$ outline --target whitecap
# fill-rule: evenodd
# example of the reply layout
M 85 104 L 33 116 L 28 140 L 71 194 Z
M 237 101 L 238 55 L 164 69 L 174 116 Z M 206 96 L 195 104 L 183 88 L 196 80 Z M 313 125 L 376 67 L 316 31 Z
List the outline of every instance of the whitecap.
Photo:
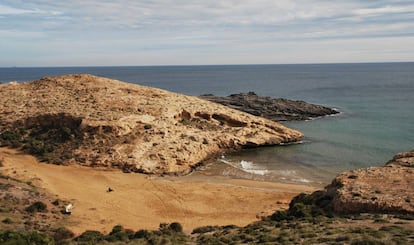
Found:
M 259 168 L 251 162 L 243 160 L 240 161 L 240 166 L 241 170 L 242 170 L 249 173 L 257 175 L 265 175 L 269 173 L 270 171 L 265 169 L 261 169 Z
M 270 171 L 266 169 L 262 168 L 261 168 L 253 163 L 248 161 L 242 160 L 238 163 L 236 163 L 223 159 L 219 159 L 219 161 L 220 161 L 231 166 L 244 172 L 256 175 L 265 175 L 270 173 Z

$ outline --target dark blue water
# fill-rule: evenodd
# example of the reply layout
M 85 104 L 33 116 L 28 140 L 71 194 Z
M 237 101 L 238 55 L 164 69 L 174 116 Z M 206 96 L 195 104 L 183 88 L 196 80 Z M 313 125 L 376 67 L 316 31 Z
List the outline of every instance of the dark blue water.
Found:
M 303 144 L 297 145 L 256 149 L 225 157 L 224 161 L 245 171 L 236 172 L 219 164 L 211 167 L 210 171 L 218 171 L 224 174 L 256 178 L 294 182 L 326 183 L 338 172 L 354 168 L 385 164 L 395 153 L 414 149 L 414 63 L 379 63 L 377 64 L 337 64 L 305 65 L 275 65 L 207 66 L 113 67 L 26 68 L 0 68 L 0 82 L 35 80 L 47 76 L 75 73 L 87 73 L 169 90 L 190 95 L 212 93 L 218 95 L 254 91 L 259 95 L 303 100 L 337 108 L 343 113 L 338 116 L 303 122 L 289 122 L 283 124 L 301 131 L 306 135 Z

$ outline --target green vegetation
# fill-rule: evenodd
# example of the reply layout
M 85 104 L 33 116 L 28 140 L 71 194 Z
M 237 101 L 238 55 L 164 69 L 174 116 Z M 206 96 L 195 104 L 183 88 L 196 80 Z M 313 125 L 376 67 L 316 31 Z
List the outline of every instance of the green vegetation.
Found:
M 47 205 L 42 202 L 38 201 L 34 203 L 27 207 L 25 210 L 30 213 L 43 212 L 47 212 Z
M 24 128 L 4 129 L 0 134 L 0 146 L 6 146 L 14 148 L 19 148 L 28 153 L 37 156 L 42 161 L 58 164 L 62 164 L 64 160 L 72 158 L 71 154 L 69 153 L 68 149 L 72 148 L 71 144 L 77 145 L 75 140 L 80 134 L 77 129 L 71 129 L 65 126 L 61 127 L 57 125 L 49 125 L 41 126 L 37 125 L 29 128 Z
M 82 234 L 74 239 L 74 241 L 78 242 L 80 244 L 95 244 L 101 241 L 103 241 L 104 235 L 101 233 L 97 231 L 93 231 L 89 230 L 82 233 Z
M 64 227 L 60 227 L 54 231 L 53 238 L 55 242 L 60 244 L 73 238 L 75 235 L 73 232 L 68 229 Z
M 190 123 L 191 123 L 189 119 L 184 119 L 180 120 L 180 123 L 184 125 L 190 125 Z
M 143 230 L 134 231 L 119 225 L 114 226 L 109 234 L 103 234 L 98 231 L 86 231 L 77 237 L 69 230 L 63 227 L 48 233 L 5 231 L 0 232 L 0 244 L 27 244 L 20 241 L 30 241 L 34 244 L 139 244 L 264 244 L 379 244 L 412 244 L 414 240 L 414 233 L 413 224 L 409 228 L 402 225 L 385 225 L 377 227 L 368 225 L 375 222 L 375 215 L 368 215 L 364 220 L 339 217 L 327 217 L 322 215 L 312 216 L 305 215 L 297 219 L 292 216 L 282 219 L 278 211 L 278 221 L 273 220 L 274 215 L 244 227 L 238 227 L 233 225 L 225 226 L 210 226 L 195 228 L 190 236 L 183 233 L 181 223 L 175 222 L 170 224 L 162 223 L 157 231 Z M 302 210 L 297 213 L 303 215 Z
M 233 225 L 221 226 L 208 226 L 196 228 L 189 234 L 184 234 L 182 225 L 178 222 L 168 223 L 161 223 L 158 230 L 141 230 L 135 231 L 119 225 L 114 226 L 110 232 L 106 234 L 96 231 L 88 230 L 76 237 L 73 232 L 63 226 L 63 223 L 57 223 L 52 226 L 44 226 L 40 229 L 36 224 L 44 214 L 29 216 L 38 219 L 25 220 L 24 225 L 32 224 L 24 231 L 18 228 L 18 224 L 22 224 L 21 220 L 24 216 L 11 216 L 4 213 L 12 210 L 0 210 L 1 221 L 0 226 L 0 244 L 139 244 L 358 244 L 414 244 L 414 224 L 409 215 L 400 215 L 403 219 L 399 219 L 399 215 L 389 215 L 371 214 L 338 216 L 330 212 L 329 198 L 323 196 L 320 191 L 310 195 L 301 194 L 293 199 L 288 210 L 284 211 L 277 211 L 271 215 L 261 220 L 243 227 Z M 38 201 L 26 207 L 26 211 L 31 213 L 42 212 L 48 210 L 45 204 Z M 51 210 L 48 214 L 53 214 L 53 209 L 57 208 L 61 201 L 51 199 L 48 203 Z M 12 201 L 12 196 L 4 196 L 4 200 Z M 10 231 L 14 229 L 19 229 L 19 231 Z M 9 187 L 3 186 L 4 190 Z
M 190 240 L 182 231 L 182 227 L 180 223 L 175 222 L 170 224 L 161 223 L 158 231 L 139 230 L 135 232 L 129 229 L 126 229 L 120 225 L 114 226 L 111 232 L 107 236 L 97 231 L 87 231 L 83 233 L 79 236 L 74 239 L 74 241 L 80 244 L 94 244 L 102 242 L 111 243 L 128 243 L 133 241 L 133 244 L 185 244 Z
M 36 232 L 37 231 L 30 231 L 28 232 L 24 231 L 20 232 L 16 231 L 0 231 L 0 244 L 4 245 L 27 244 L 40 244 L 38 245 L 47 244 L 53 244 L 53 238 L 45 234 Z

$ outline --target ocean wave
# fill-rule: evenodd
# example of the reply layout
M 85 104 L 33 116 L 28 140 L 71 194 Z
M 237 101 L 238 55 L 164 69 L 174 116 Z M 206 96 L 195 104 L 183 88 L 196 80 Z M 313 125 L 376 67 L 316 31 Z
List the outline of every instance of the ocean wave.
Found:
M 291 179 L 295 182 L 308 183 L 314 182 L 305 178 L 300 178 L 298 179 Z
M 241 160 L 239 164 L 240 164 L 242 170 L 249 173 L 259 175 L 265 175 L 269 173 L 270 171 L 266 169 L 260 169 L 252 162 L 247 161 L 243 160 Z
M 293 145 L 300 144 L 304 143 L 303 140 L 298 140 L 300 141 L 288 142 L 283 142 L 279 143 L 280 146 L 284 146 Z
M 269 170 L 251 161 L 242 160 L 239 162 L 234 162 L 224 159 L 226 158 L 222 158 L 218 160 L 246 173 L 263 176 L 269 176 L 271 179 L 275 177 L 280 180 L 283 181 L 298 183 L 312 183 L 313 181 L 303 177 L 295 170 Z
M 299 175 L 296 170 L 279 170 L 277 171 L 273 171 L 274 174 L 281 176 L 282 177 L 279 177 L 280 180 L 291 181 L 299 183 L 310 183 L 314 182 L 310 180 L 299 176 Z
M 276 174 L 289 177 L 293 176 L 297 176 L 297 171 L 293 170 L 277 170 L 279 171 L 274 171 Z
M 242 160 L 238 163 L 233 163 L 235 162 L 228 161 L 223 158 L 221 158 L 220 161 L 245 172 L 256 175 L 265 175 L 270 173 L 270 171 L 266 169 L 262 168 L 261 168 L 252 162 Z

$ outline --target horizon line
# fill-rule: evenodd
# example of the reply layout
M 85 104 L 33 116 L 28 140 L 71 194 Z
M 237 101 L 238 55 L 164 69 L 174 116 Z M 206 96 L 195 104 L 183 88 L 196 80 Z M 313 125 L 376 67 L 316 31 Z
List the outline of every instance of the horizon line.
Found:
M 414 63 L 414 61 L 379 61 L 369 62 L 363 61 L 365 62 L 326 62 L 304 63 L 267 63 L 235 64 L 181 64 L 173 65 L 175 64 L 143 65 L 68 65 L 46 66 L 0 66 L 1 69 L 8 68 L 8 69 L 13 68 L 72 68 L 105 67 L 184 67 L 199 66 L 197 67 L 206 66 L 255 66 L 278 65 L 330 65 L 353 64 L 383 64 Z

